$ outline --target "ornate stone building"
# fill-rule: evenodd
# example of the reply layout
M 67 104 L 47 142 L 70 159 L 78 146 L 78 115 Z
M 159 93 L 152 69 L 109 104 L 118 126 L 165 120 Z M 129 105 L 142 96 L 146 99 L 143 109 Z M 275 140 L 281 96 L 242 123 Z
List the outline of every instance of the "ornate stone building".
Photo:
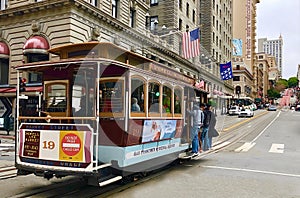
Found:
M 258 87 L 258 83 L 257 79 L 259 79 L 257 75 L 258 75 L 256 67 L 256 8 L 256 4 L 260 2 L 259 0 L 233 0 L 233 49 L 238 49 L 238 51 L 233 51 L 233 65 L 242 65 L 238 63 L 242 61 L 244 66 L 247 70 L 253 77 L 247 86 L 251 88 L 249 93 L 242 93 L 254 99 L 257 94 Z M 235 88 L 237 85 L 234 81 L 233 84 Z M 238 75 L 234 70 L 234 76 Z M 236 64 L 234 60 L 239 60 Z
M 45 60 L 58 60 L 57 56 L 48 54 L 48 49 L 54 47 L 66 44 L 93 41 L 110 42 L 115 44 L 122 48 L 147 57 L 165 65 L 172 69 L 181 71 L 183 74 L 194 78 L 197 83 L 201 80 L 205 80 L 205 86 L 196 88 L 203 102 L 207 102 L 209 96 L 215 90 L 222 92 L 226 91 L 216 69 L 213 73 L 213 71 L 202 66 L 200 62 L 200 57 L 189 60 L 184 59 L 181 55 L 181 42 L 180 40 L 182 33 L 177 31 L 188 29 L 198 25 L 199 11 L 197 1 L 191 0 L 178 2 L 184 2 L 181 7 L 173 1 L 135 0 L 119 1 L 121 0 L 91 0 L 87 1 L 81 0 L 1 0 L 0 21 L 0 99 L 7 101 L 14 107 L 15 89 L 17 81 L 17 74 L 14 67 L 23 63 Z M 21 76 L 27 79 L 26 95 L 33 98 L 38 96 L 41 90 L 41 86 L 39 74 L 35 73 L 23 73 Z M 161 32 L 163 24 L 167 27 L 166 32 Z M 157 21 L 152 17 L 159 16 Z M 174 35 L 169 38 L 168 35 Z M 154 29 L 157 25 L 158 29 Z M 176 30 L 179 34 L 175 34 Z M 230 94 L 230 90 L 226 92 Z

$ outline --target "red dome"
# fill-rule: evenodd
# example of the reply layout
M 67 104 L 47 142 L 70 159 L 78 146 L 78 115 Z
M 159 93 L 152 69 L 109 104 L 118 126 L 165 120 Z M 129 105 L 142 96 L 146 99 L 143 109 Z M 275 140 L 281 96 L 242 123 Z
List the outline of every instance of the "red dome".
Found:
M 9 56 L 10 54 L 9 48 L 8 47 L 5 43 L 1 42 L 0 43 L 0 55 Z
M 49 49 L 49 45 L 46 39 L 40 36 L 34 36 L 30 38 L 26 41 L 26 42 L 23 48 L 23 50 L 34 49 L 48 50 Z

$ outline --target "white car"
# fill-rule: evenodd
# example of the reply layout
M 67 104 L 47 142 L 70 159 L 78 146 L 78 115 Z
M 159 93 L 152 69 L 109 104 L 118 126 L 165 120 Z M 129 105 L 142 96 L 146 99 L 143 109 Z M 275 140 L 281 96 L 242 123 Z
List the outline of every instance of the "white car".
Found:
M 253 110 L 249 109 L 244 109 L 240 110 L 238 117 L 253 117 L 254 115 L 254 114 Z
M 232 106 L 229 110 L 229 112 L 228 110 L 229 115 L 239 115 L 240 110 L 238 106 Z

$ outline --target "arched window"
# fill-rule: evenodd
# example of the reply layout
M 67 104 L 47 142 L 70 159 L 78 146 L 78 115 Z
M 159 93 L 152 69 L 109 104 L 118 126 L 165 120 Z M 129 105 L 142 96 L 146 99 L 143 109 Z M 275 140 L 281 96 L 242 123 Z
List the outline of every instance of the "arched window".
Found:
M 130 109 L 131 107 L 131 112 L 145 112 L 145 102 L 144 98 L 145 90 L 145 86 L 146 84 L 144 80 L 138 77 L 132 77 L 131 80 L 131 104 Z
M 171 88 L 167 86 L 163 86 L 163 94 L 162 96 L 163 102 L 162 106 L 163 104 L 163 112 L 168 114 L 172 113 L 172 90 Z
M 148 107 L 149 115 L 152 116 L 159 116 L 158 113 L 160 113 L 159 109 L 160 99 L 160 84 L 156 82 L 150 82 L 148 86 Z
M 241 87 L 240 86 L 236 86 L 235 91 L 235 92 L 237 95 L 241 94 Z
M 175 88 L 174 91 L 174 113 L 177 114 L 181 114 L 182 112 L 182 89 L 180 88 Z
M 9 78 L 8 80 L 9 74 L 9 58 L 10 52 L 8 47 L 5 42 L 0 42 L 0 74 L 0 85 L 8 85 L 8 84 Z
M 49 49 L 49 45 L 47 40 L 44 37 L 40 36 L 34 36 L 30 38 L 29 38 L 24 45 L 23 49 L 23 53 L 25 57 L 25 62 L 28 63 L 34 62 L 45 61 L 49 60 L 49 55 L 47 50 Z M 40 83 L 41 81 L 41 75 L 40 75 L 37 73 L 29 73 L 28 76 L 28 83 Z

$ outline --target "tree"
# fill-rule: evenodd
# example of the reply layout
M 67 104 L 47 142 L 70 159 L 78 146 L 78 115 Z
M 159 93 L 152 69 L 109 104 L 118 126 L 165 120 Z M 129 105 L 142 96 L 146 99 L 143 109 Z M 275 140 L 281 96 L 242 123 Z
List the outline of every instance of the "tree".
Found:
M 269 99 L 274 98 L 272 99 L 276 98 L 279 98 L 280 96 L 280 92 L 274 88 L 270 88 L 272 89 L 267 90 L 268 98 L 271 98 Z
M 290 77 L 287 82 L 288 82 L 288 87 L 290 88 L 297 87 L 298 86 L 298 82 L 299 82 L 297 78 L 298 77 Z
M 280 79 L 276 82 L 275 87 L 275 89 L 279 92 L 283 91 L 284 90 L 288 87 L 288 81 L 285 79 Z

